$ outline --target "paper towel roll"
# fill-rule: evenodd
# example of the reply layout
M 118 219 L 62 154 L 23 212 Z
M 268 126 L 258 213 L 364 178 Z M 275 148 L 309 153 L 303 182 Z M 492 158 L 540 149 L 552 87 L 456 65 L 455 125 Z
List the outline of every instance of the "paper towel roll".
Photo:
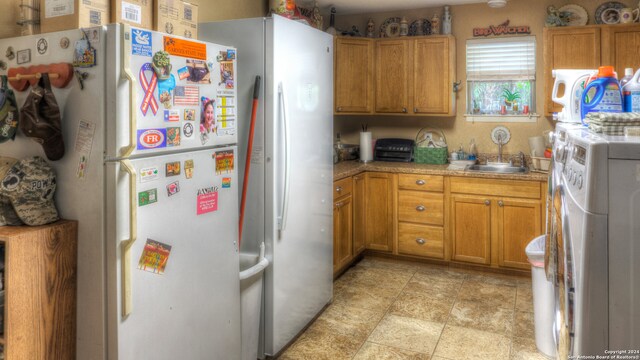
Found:
M 360 162 L 369 162 L 373 160 L 372 137 L 371 132 L 360 132 Z
M 535 137 L 531 137 L 528 139 L 531 153 L 531 156 L 537 157 L 541 157 L 544 155 L 545 147 L 544 138 L 541 136 L 537 136 Z

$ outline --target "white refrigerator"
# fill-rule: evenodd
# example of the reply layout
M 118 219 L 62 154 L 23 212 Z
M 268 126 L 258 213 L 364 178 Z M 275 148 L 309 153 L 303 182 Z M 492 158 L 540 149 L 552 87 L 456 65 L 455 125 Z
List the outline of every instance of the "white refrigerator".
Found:
M 79 220 L 77 291 L 77 359 L 240 359 L 240 316 L 238 236 L 238 197 L 236 111 L 236 50 L 232 48 L 114 24 L 108 26 L 0 40 L 2 52 L 11 47 L 17 56 L 0 58 L 8 65 L 0 74 L 17 71 L 28 72 L 30 66 L 75 62 L 77 73 L 65 88 L 52 88 L 61 110 L 65 155 L 60 161 L 50 161 L 57 173 L 56 203 L 62 218 Z M 19 132 L 15 140 L 0 144 L 0 155 L 21 158 L 44 154 L 41 146 Z M 162 50 L 172 69 L 159 60 L 160 71 L 153 72 L 153 55 Z M 22 107 L 28 91 L 16 91 L 18 105 Z M 208 121 L 213 113 L 216 125 L 200 125 L 203 113 Z M 158 75 L 168 75 L 168 79 L 160 79 Z
M 265 273 L 265 281 L 260 356 L 275 356 L 300 333 L 332 299 L 333 233 L 332 202 L 333 164 L 332 160 L 333 114 L 333 37 L 309 26 L 278 16 L 270 18 L 258 18 L 199 24 L 199 37 L 205 41 L 220 42 L 232 45 L 243 55 L 237 59 L 242 72 L 238 78 L 238 98 L 251 100 L 255 76 L 259 75 L 263 79 L 256 124 L 249 179 L 241 252 L 258 255 L 260 243 L 264 240 L 266 245 L 266 256 L 270 263 Z M 240 159 L 245 159 L 251 109 L 251 104 L 247 102 L 239 105 L 239 128 L 238 151 Z M 244 161 L 239 167 L 240 174 L 244 173 Z

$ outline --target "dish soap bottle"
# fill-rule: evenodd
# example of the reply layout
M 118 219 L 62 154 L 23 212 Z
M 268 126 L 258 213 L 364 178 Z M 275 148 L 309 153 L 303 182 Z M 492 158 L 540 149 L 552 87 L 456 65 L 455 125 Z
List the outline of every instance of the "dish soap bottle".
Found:
M 473 137 L 470 142 L 469 149 L 468 160 L 476 160 L 477 158 L 477 151 L 476 147 L 475 140 Z

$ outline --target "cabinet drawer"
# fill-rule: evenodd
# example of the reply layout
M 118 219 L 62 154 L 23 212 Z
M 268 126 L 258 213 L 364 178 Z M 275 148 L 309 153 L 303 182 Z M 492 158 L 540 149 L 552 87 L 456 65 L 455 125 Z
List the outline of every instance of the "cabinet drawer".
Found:
M 424 224 L 443 225 L 444 194 L 415 191 L 400 190 L 398 201 L 398 220 L 403 221 L 414 222 Z
M 450 177 L 451 193 L 462 193 L 482 195 L 490 195 L 506 197 L 529 198 L 540 199 L 540 183 L 537 181 L 507 180 L 495 179 L 469 178 L 455 177 Z
M 443 192 L 444 183 L 443 176 L 425 175 L 403 174 L 399 174 L 399 188 L 404 189 L 410 190 L 427 191 Z
M 400 222 L 398 229 L 398 252 L 401 254 L 423 256 L 433 257 L 441 259 L 444 258 L 444 237 L 443 228 L 433 226 L 410 224 Z
M 349 177 L 348 178 L 342 179 L 334 182 L 333 197 L 335 199 L 352 193 L 352 179 L 353 178 Z

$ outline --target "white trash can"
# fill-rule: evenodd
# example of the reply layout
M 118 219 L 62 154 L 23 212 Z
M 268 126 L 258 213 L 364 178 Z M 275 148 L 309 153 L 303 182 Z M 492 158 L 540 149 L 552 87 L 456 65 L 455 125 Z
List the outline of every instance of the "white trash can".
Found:
M 269 262 L 264 256 L 264 244 L 262 244 L 260 256 L 248 254 L 240 254 L 240 265 L 241 311 L 241 356 L 242 360 L 255 360 L 258 356 L 261 311 L 262 299 L 263 277 L 264 269 L 268 266 Z
M 555 358 L 556 350 L 553 334 L 554 307 L 555 299 L 553 284 L 547 280 L 544 267 L 545 243 L 545 235 L 534 238 L 528 245 L 525 250 L 528 259 L 532 266 L 532 286 L 534 309 L 534 317 L 535 337 L 536 345 L 539 351 L 548 356 Z

